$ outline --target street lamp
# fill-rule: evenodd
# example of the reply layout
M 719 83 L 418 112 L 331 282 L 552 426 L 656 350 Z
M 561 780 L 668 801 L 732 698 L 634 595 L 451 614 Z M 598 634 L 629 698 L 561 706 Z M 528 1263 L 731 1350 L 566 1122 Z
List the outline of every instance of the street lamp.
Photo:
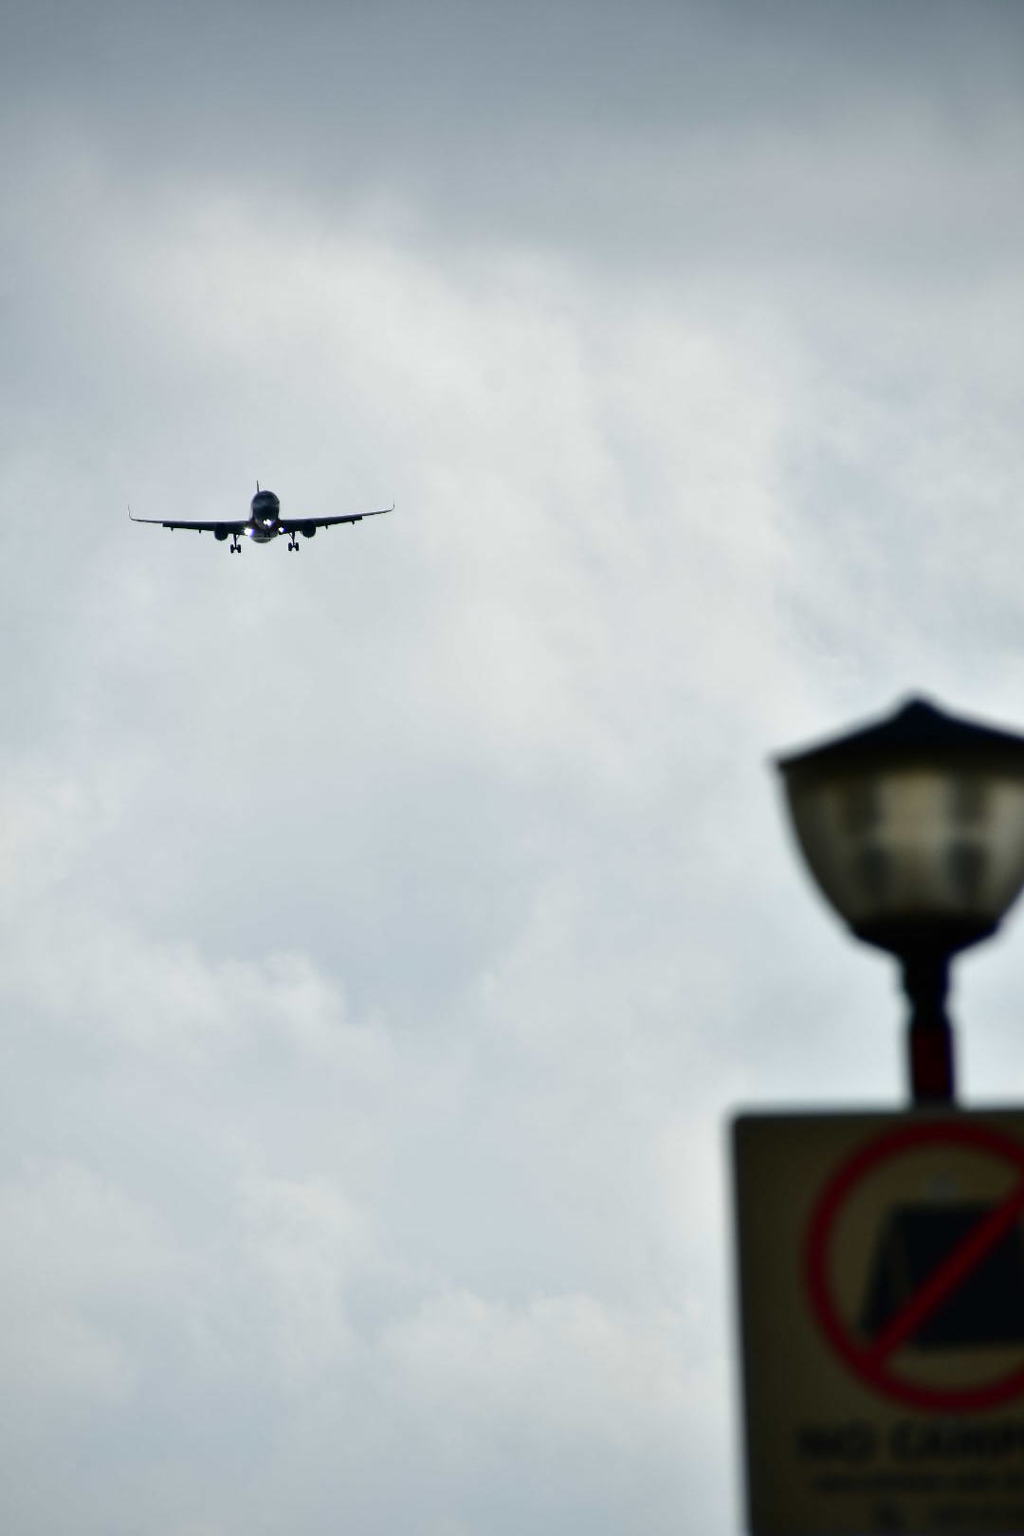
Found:
M 956 1094 L 952 1034 L 945 1007 L 950 957 L 993 934 L 1024 884 L 1024 736 L 955 718 L 921 699 L 912 699 L 888 719 L 779 761 L 797 841 L 820 889 L 859 939 L 893 953 L 901 961 L 904 987 L 910 1003 L 909 1060 L 913 1102 L 952 1102 Z

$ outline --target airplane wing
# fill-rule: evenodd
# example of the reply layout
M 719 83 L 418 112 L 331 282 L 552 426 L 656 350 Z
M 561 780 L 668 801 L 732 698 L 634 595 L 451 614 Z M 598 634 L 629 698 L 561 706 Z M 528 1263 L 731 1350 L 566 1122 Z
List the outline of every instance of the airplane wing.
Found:
M 234 533 L 241 534 L 248 525 L 246 520 L 224 521 L 198 521 L 151 519 L 135 517 L 129 510 L 129 516 L 132 521 L 156 525 L 171 529 L 187 529 L 199 532 L 205 531 L 222 532 L 227 535 Z
M 279 519 L 279 526 L 287 532 L 292 533 L 302 532 L 309 536 L 315 529 L 339 524 L 354 523 L 371 516 L 383 515 L 394 510 L 394 503 L 392 506 L 363 513 L 313 518 L 293 518 L 283 517 Z

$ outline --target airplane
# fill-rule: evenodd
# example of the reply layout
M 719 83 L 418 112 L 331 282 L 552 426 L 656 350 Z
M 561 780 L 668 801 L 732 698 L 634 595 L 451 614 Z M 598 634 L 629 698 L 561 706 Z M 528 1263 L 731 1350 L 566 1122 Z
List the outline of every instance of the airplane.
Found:
M 274 493 L 261 487 L 257 481 L 257 490 L 251 501 L 249 518 L 235 521 L 197 521 L 137 518 L 129 511 L 129 518 L 134 522 L 154 524 L 170 529 L 187 529 L 199 532 L 212 531 L 218 541 L 230 540 L 230 553 L 241 552 L 241 538 L 247 538 L 258 544 L 266 544 L 281 534 L 288 534 L 288 550 L 295 553 L 299 548 L 298 537 L 300 533 L 306 538 L 312 538 L 319 527 L 358 522 L 367 517 L 381 515 L 394 510 L 394 506 L 363 513 L 311 518 L 281 518 L 279 497 Z

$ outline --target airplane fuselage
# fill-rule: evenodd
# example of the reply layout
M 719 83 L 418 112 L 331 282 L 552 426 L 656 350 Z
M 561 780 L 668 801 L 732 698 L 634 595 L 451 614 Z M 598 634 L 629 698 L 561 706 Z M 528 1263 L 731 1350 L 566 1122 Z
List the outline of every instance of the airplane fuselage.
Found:
M 237 531 L 216 531 L 214 536 L 220 539 L 232 538 L 231 550 L 235 553 L 240 547 L 238 539 L 244 537 L 257 544 L 266 544 L 284 534 L 288 534 L 289 550 L 298 550 L 298 540 L 296 532 L 282 524 L 280 517 L 280 501 L 276 494 L 268 490 L 258 489 L 250 503 L 250 516 L 244 527 Z M 305 537 L 313 537 L 316 531 L 314 527 L 300 529 Z
M 245 531 L 245 536 L 257 543 L 268 543 L 283 531 L 279 523 L 280 505 L 279 499 L 275 493 L 259 489 L 251 502 L 249 523 Z

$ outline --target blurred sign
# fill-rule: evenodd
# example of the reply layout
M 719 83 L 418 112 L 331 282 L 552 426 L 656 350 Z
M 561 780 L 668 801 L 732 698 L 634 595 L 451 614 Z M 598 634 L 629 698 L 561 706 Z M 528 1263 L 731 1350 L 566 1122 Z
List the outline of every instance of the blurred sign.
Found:
M 907 1114 L 749 1115 L 735 1121 L 734 1137 L 750 1530 L 757 1536 L 834 1536 L 895 1532 L 985 1536 L 1024 1532 L 1024 1111 L 960 1112 L 945 1110 Z

